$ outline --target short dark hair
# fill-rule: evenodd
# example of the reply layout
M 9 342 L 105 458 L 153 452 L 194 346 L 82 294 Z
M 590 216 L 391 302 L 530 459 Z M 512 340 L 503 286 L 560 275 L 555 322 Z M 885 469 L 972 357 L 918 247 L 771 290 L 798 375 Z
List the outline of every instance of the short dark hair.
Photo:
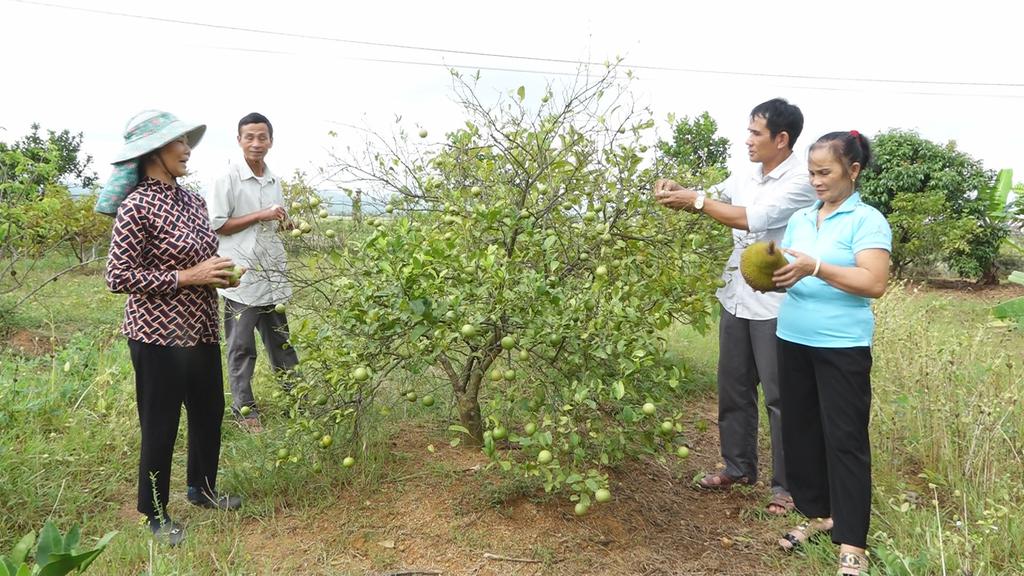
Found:
M 796 106 L 781 98 L 774 98 L 758 105 L 752 110 L 750 115 L 751 119 L 758 117 L 764 118 L 771 138 L 775 138 L 780 132 L 786 132 L 789 136 L 788 144 L 791 151 L 803 128 L 804 120 L 801 110 Z
M 867 168 L 872 159 L 870 143 L 867 137 L 856 131 L 842 131 L 840 132 L 831 132 L 822 136 L 811 146 L 809 150 L 826 147 L 838 158 L 842 160 L 848 173 L 854 163 L 860 164 L 861 174 Z
M 267 125 L 270 139 L 273 140 L 273 127 L 270 121 L 263 115 L 256 112 L 252 112 L 241 118 L 238 123 L 238 134 L 241 135 L 241 130 L 243 126 L 251 124 L 258 124 L 262 123 Z

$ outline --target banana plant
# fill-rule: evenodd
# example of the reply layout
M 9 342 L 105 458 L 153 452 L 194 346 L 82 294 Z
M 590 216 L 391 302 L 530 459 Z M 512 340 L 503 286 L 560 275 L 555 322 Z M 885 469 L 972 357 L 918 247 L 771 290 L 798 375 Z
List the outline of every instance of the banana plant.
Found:
M 981 189 L 978 194 L 978 199 L 986 204 L 986 213 L 991 216 L 1005 216 L 1007 203 L 1012 189 L 1013 169 L 1001 169 L 998 173 L 993 186 Z
M 994 317 L 1004 320 L 1011 320 L 1020 324 L 1024 323 L 1024 297 L 1019 297 L 1001 303 L 992 308 Z M 1008 280 L 1015 283 L 1024 285 L 1024 272 L 1020 271 L 1014 271 L 1009 275 Z
M 104 549 L 117 532 L 113 531 L 103 536 L 94 548 L 83 552 L 78 549 L 81 533 L 77 525 L 73 526 L 65 536 L 48 520 L 38 535 L 38 543 L 34 531 L 27 534 L 16 544 L 9 556 L 0 555 L 0 576 L 62 576 L 73 571 L 84 572 L 88 567 Z M 33 546 L 35 544 L 34 565 L 27 563 Z

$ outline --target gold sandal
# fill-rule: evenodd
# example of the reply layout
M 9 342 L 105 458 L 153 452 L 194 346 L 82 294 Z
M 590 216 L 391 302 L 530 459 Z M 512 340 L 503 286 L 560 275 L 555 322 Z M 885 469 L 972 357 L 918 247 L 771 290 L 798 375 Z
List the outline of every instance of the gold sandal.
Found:
M 808 540 L 824 535 L 830 534 L 832 527 L 830 523 L 830 519 L 824 518 L 814 518 L 800 524 L 795 527 L 785 534 L 778 541 L 779 546 L 786 552 L 793 552 L 799 549 Z
M 868 559 L 866 555 L 854 552 L 845 552 L 839 554 L 839 567 L 837 572 L 837 576 L 862 576 L 868 574 Z

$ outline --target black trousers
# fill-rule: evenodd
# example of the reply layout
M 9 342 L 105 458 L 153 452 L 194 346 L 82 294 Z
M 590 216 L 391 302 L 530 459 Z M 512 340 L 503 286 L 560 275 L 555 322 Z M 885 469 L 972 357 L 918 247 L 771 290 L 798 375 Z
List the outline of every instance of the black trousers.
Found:
M 135 373 L 137 405 L 141 428 L 141 449 L 138 486 L 138 511 L 150 517 L 160 513 L 166 515 L 172 458 L 183 403 L 188 413 L 188 435 L 187 484 L 214 494 L 218 467 L 223 415 L 225 406 L 220 349 L 218 344 L 201 344 L 189 347 L 164 346 L 129 340 L 128 344 Z
M 783 437 L 788 485 L 798 510 L 807 517 L 832 517 L 834 522 L 832 542 L 865 548 L 871 511 L 871 461 L 868 429 L 871 394 L 870 375 L 872 361 L 870 347 L 832 348 L 809 347 L 779 339 L 779 370 L 782 387 L 782 405 Z

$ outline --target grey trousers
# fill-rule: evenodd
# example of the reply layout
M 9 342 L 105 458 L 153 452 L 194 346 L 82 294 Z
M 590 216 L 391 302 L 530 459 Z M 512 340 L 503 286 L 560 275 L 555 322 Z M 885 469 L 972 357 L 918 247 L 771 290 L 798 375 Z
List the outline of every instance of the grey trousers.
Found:
M 227 343 L 228 374 L 232 398 L 232 411 L 239 417 L 242 406 L 248 406 L 253 410 L 252 415 L 256 415 L 256 406 L 251 384 L 257 357 L 257 352 L 254 331 L 259 331 L 271 365 L 277 373 L 285 372 L 295 367 L 298 363 L 297 353 L 290 345 L 286 346 L 289 336 L 286 314 L 275 312 L 274 306 L 250 306 L 225 299 L 225 331 Z
M 725 466 L 725 474 L 734 478 L 747 477 L 751 483 L 756 482 L 758 461 L 757 438 L 759 416 L 757 386 L 759 382 L 764 392 L 770 430 L 773 474 L 771 483 L 773 492 L 787 492 L 782 434 L 781 401 L 777 353 L 776 320 L 750 320 L 736 317 L 723 308 L 721 312 L 719 339 L 720 348 L 718 366 L 719 427 L 721 451 Z

